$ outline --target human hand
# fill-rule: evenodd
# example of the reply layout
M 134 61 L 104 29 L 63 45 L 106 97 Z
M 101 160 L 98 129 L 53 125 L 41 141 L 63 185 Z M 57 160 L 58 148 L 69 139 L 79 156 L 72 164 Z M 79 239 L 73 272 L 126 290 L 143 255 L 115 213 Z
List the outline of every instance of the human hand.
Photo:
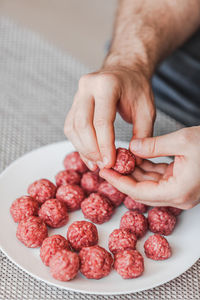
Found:
M 166 167 L 163 164 L 161 175 L 157 175 L 156 179 L 148 177 L 148 170 L 147 170 L 145 179 L 141 174 L 139 182 L 136 178 L 128 176 L 123 176 L 112 170 L 104 169 L 100 170 L 100 175 L 122 192 L 128 195 L 137 201 L 148 205 L 157 206 L 171 206 L 183 209 L 189 209 L 200 203 L 200 126 L 195 126 L 197 127 L 185 128 L 180 130 L 160 137 L 148 138 L 133 140 L 130 145 L 131 151 L 138 156 L 144 158 L 150 158 L 162 156 L 175 156 L 174 161 Z M 150 170 L 157 170 L 160 164 L 155 164 L 155 169 Z
M 78 90 L 74 98 L 73 104 L 68 114 L 65 122 L 64 131 L 66 135 L 80 153 L 81 157 L 91 170 L 95 170 L 97 164 L 101 168 L 104 166 L 108 168 L 112 167 L 115 162 L 115 145 L 114 122 L 117 110 L 125 121 L 133 124 L 133 137 L 141 138 L 152 136 L 153 125 L 155 118 L 155 112 L 153 96 L 151 88 L 150 81 L 144 73 L 140 70 L 133 70 L 122 67 L 105 67 L 98 72 L 86 75 L 80 78 Z

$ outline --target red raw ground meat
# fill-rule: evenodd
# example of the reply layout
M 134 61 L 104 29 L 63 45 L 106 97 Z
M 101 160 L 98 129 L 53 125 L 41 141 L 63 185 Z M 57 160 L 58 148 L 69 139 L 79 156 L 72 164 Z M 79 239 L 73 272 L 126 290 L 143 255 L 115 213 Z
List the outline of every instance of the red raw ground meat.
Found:
M 100 184 L 103 180 L 97 173 L 88 171 L 90 172 L 88 172 L 84 173 L 81 180 L 81 185 L 84 190 L 87 194 L 89 194 L 93 192 L 97 192 Z
M 167 240 L 162 236 L 158 234 L 155 234 L 151 236 L 145 241 L 144 246 L 145 253 L 147 257 L 152 259 L 155 260 L 163 260 L 168 259 L 171 255 L 172 254 L 170 246 Z
M 177 216 L 181 214 L 183 210 L 175 207 L 171 207 L 170 206 L 166 207 L 168 211 L 174 215 L 175 216 Z
M 87 247 L 95 245 L 98 243 L 98 234 L 96 226 L 90 222 L 84 221 L 75 221 L 77 222 L 73 222 L 69 227 L 67 233 L 67 237 L 70 244 L 72 248 L 76 251 L 80 251 L 83 247 Z
M 113 169 L 119 173 L 126 175 L 130 174 L 134 171 L 135 167 L 135 156 L 128 150 L 124 148 L 118 148 L 116 152 L 116 161 L 114 166 Z
M 130 230 L 134 233 L 136 234 L 137 238 L 140 238 L 144 236 L 147 231 L 148 227 L 147 219 L 146 219 L 144 215 L 136 211 L 127 211 L 122 217 L 120 223 L 120 228 L 126 228 Z
M 77 254 L 73 252 L 63 249 L 64 250 L 57 251 L 50 261 L 50 271 L 53 277 L 58 280 L 63 281 L 67 281 L 71 280 L 77 275 L 79 268 L 79 258 Z
M 115 207 L 119 206 L 123 201 L 125 197 L 125 194 L 124 194 L 118 190 L 113 186 L 109 183 L 105 181 L 101 183 L 98 189 L 98 192 L 102 195 L 108 198 Z
M 46 266 L 49 266 L 49 263 L 51 259 L 56 253 L 56 252 L 61 250 L 63 249 L 70 250 L 70 247 L 68 242 L 63 236 L 59 235 L 53 235 L 49 237 L 48 237 L 44 240 L 40 249 L 40 256 L 43 262 Z
M 99 224 L 101 224 L 109 220 L 111 217 L 114 211 L 114 208 L 110 202 L 107 198 L 97 193 L 93 193 L 81 203 L 81 208 L 83 213 L 85 217 L 94 223 Z
M 19 240 L 26 246 L 30 248 L 34 248 L 39 247 L 41 246 L 44 239 L 48 236 L 48 232 L 47 227 L 43 220 L 38 217 L 34 216 L 31 216 L 26 219 L 19 222 L 17 229 L 16 235 Z
M 137 241 L 137 238 L 135 234 L 133 233 L 128 229 L 115 229 L 109 236 L 108 247 L 109 245 L 109 250 L 114 254 L 120 251 L 125 250 L 135 249 Z
M 42 205 L 38 213 L 40 218 L 49 226 L 54 228 L 58 228 L 64 226 L 68 221 L 68 214 L 66 205 L 61 201 L 57 199 L 49 199 Z
M 10 212 L 15 222 L 20 222 L 20 221 L 25 219 L 30 216 L 36 216 L 38 215 L 39 205 L 38 201 L 29 196 L 23 196 L 21 197 L 16 199 L 12 204 L 10 208 Z
M 87 171 L 88 171 L 88 169 L 84 162 L 82 160 L 78 152 L 72 152 L 65 157 L 64 162 L 64 166 L 66 170 L 70 170 L 68 169 L 74 170 L 82 174 L 83 173 Z
M 113 261 L 113 259 L 110 253 L 105 249 L 97 245 L 95 246 L 88 247 L 82 248 L 82 249 L 79 254 L 80 260 L 80 270 L 83 275 L 88 278 L 93 279 L 98 279 L 102 278 L 106 276 L 110 273 L 112 267 Z
M 28 188 L 28 194 L 35 199 L 40 203 L 44 203 L 47 200 L 55 197 L 56 190 L 56 186 L 50 181 L 46 179 L 40 179 L 31 184 Z
M 165 208 L 159 207 L 161 208 L 155 207 L 148 212 L 148 216 L 149 230 L 155 233 L 161 234 L 163 235 L 167 235 L 171 234 L 174 229 L 176 222 L 176 217 L 172 214 Z
M 148 208 L 148 206 L 144 204 L 137 202 L 133 199 L 131 197 L 127 196 L 124 201 L 125 202 L 123 202 L 126 207 L 130 210 L 134 211 L 138 211 L 140 213 L 146 213 Z
M 58 186 L 69 184 L 80 184 L 81 176 L 77 171 L 73 170 L 62 170 L 64 171 L 60 171 L 55 177 L 57 187 Z
M 70 211 L 74 211 L 80 209 L 81 202 L 84 200 L 85 196 L 85 194 L 83 190 L 80 186 L 76 185 L 66 184 L 68 185 L 61 185 L 58 189 L 56 194 L 56 198 L 59 200 L 63 201 L 66 205 L 68 210 Z
M 115 270 L 125 279 L 137 278 L 137 277 L 141 276 L 144 270 L 144 260 L 141 254 L 136 250 L 125 250 L 120 252 L 119 252 L 115 255 L 114 266 Z

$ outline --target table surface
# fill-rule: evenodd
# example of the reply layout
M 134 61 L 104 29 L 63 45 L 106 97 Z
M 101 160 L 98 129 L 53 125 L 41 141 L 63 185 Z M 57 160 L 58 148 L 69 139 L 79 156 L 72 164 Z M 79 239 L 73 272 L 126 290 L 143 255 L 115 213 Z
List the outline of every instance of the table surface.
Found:
M 65 116 L 72 102 L 78 81 L 81 75 L 90 71 L 70 56 L 63 53 L 46 42 L 40 36 L 22 28 L 5 18 L 0 18 L 0 25 L 0 141 L 0 171 L 21 155 L 38 147 L 64 139 L 63 126 Z M 145 291 L 133 294 L 117 296 L 107 296 L 89 295 L 72 292 L 54 287 L 36 279 L 24 272 L 7 258 L 4 253 L 0 252 L 0 299 L 46 299 L 152 299 L 200 299 L 200 259 L 195 263 L 189 270 L 177 278 L 161 286 Z M 159 111 L 158 110 L 154 134 L 159 135 L 179 129 L 183 126 Z M 116 138 L 125 141 L 131 140 L 131 126 L 124 123 L 118 116 L 116 122 Z

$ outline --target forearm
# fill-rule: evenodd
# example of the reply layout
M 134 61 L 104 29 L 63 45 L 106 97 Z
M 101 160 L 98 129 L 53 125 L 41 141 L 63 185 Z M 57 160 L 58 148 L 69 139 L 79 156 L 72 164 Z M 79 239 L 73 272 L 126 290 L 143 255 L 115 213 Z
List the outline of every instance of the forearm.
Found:
M 114 64 L 124 67 L 137 67 L 137 65 L 143 67 L 144 71 L 150 78 L 158 63 L 184 42 L 189 37 L 195 32 L 200 25 L 200 0 L 181 0 L 177 1 L 165 0 L 155 0 L 151 1 L 147 0 L 120 0 L 114 28 L 114 33 L 110 50 L 104 62 L 104 66 L 108 67 Z

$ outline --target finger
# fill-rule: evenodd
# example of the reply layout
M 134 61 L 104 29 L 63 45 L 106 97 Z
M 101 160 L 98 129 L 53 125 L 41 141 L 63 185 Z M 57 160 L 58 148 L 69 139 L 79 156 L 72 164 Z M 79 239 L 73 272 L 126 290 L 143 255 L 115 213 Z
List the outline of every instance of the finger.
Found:
M 155 119 L 155 108 L 153 102 L 153 96 L 151 92 L 148 96 L 144 95 L 138 99 L 137 104 L 137 111 L 134 111 L 134 115 L 132 116 L 133 124 L 133 139 L 136 138 L 143 138 L 152 136 L 153 132 L 153 128 Z M 151 104 L 150 106 L 146 107 L 145 107 L 144 103 L 147 103 L 147 98 Z
M 116 115 L 116 108 L 119 95 L 118 97 L 115 90 L 112 90 L 112 86 L 109 86 L 106 90 L 106 86 L 103 91 L 96 93 L 95 98 L 94 121 L 94 126 L 96 133 L 99 148 L 103 162 L 103 166 L 109 168 L 113 166 L 115 162 L 115 154 L 116 152 L 115 147 L 115 143 L 114 122 Z
M 140 168 L 141 167 L 136 167 L 132 176 L 135 179 L 139 182 L 144 181 L 150 180 L 154 181 L 158 181 L 157 182 L 161 179 L 162 175 L 160 173 L 154 172 L 147 172 Z
M 132 140 L 131 145 L 130 143 L 130 148 L 132 152 L 141 157 L 146 158 L 170 155 L 172 156 L 175 155 L 180 155 L 184 153 L 186 146 L 183 136 L 183 132 L 184 131 L 180 130 L 176 132 L 175 132 L 165 135 L 151 138 L 137 139 Z
M 99 150 L 97 142 L 96 135 L 93 125 L 94 105 L 94 101 L 92 97 L 92 96 L 85 95 L 81 93 L 77 93 L 76 97 L 75 98 L 76 105 L 74 109 L 75 110 L 74 117 L 74 126 L 75 130 L 74 135 L 78 138 L 79 142 L 79 149 L 77 149 L 83 157 L 90 161 L 96 162 L 101 160 L 101 156 Z
M 173 195 L 175 188 L 175 186 L 173 180 L 170 180 L 170 182 L 162 180 L 158 182 L 150 180 L 140 182 L 136 182 L 132 177 L 128 176 L 124 176 L 112 170 L 108 169 L 102 169 L 100 173 L 101 178 L 102 177 L 119 190 L 124 193 L 129 195 L 134 199 L 145 201 L 163 202 L 164 199 L 167 203 L 170 198 L 176 197 Z
M 87 159 L 82 155 L 80 154 L 81 159 L 82 159 L 88 168 L 92 171 L 96 171 L 98 167 L 97 166 L 95 163 Z
M 148 160 L 144 159 L 143 160 L 141 165 L 140 163 L 140 168 L 147 172 L 156 172 L 162 174 L 164 174 L 168 166 L 168 164 L 166 163 L 154 163 Z

